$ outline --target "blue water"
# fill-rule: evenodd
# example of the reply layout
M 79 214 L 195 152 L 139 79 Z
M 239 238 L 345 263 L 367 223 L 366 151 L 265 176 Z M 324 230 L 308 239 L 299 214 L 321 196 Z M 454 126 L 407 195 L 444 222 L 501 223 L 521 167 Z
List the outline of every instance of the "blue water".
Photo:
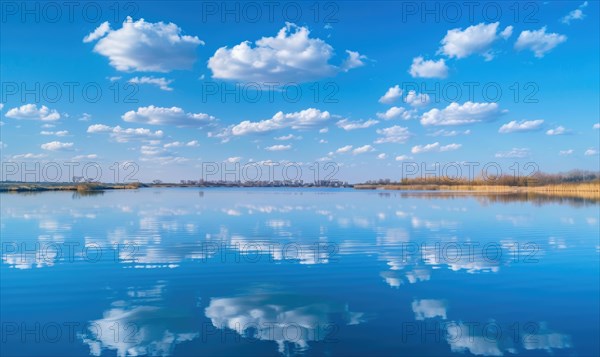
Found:
M 63 192 L 0 195 L 2 248 L 0 310 L 2 323 L 1 356 L 270 356 L 293 355 L 361 356 L 448 356 L 452 355 L 599 356 L 599 223 L 600 204 L 580 200 L 528 199 L 504 196 L 316 189 L 248 189 L 148 188 L 85 195 Z

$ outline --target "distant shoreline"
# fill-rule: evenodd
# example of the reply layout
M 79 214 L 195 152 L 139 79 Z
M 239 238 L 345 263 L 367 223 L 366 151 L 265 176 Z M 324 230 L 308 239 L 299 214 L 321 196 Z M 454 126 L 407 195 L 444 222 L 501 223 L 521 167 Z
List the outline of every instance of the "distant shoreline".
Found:
M 554 184 L 538 186 L 519 186 L 497 185 L 451 185 L 429 184 L 408 184 L 404 185 L 400 184 L 360 184 L 354 185 L 354 189 L 361 190 L 396 190 L 419 191 L 438 191 L 442 192 L 447 191 L 460 192 L 498 194 L 525 193 L 549 195 L 555 196 L 572 197 L 594 199 L 600 199 L 600 182 L 592 182 L 590 183 L 560 184 Z
M 144 186 L 138 183 L 126 184 L 116 184 L 94 183 L 83 183 L 81 184 L 73 183 L 11 183 L 2 182 L 0 185 L 0 192 L 34 192 L 57 191 L 67 191 L 90 192 L 98 192 L 106 190 L 125 189 L 136 189 Z
M 151 188 L 191 187 L 200 188 L 353 188 L 357 190 L 389 190 L 412 191 L 460 192 L 488 194 L 512 194 L 517 193 L 538 194 L 567 197 L 573 197 L 600 200 L 600 182 L 565 184 L 556 184 L 536 186 L 481 185 L 404 184 L 358 184 L 339 187 L 325 186 L 287 186 L 283 185 L 263 186 L 256 186 L 239 184 L 223 185 L 202 185 L 171 183 L 150 184 L 142 183 L 119 184 L 99 183 L 46 183 L 0 182 L 0 192 L 12 192 L 16 193 L 24 192 L 66 191 L 89 192 L 98 192 L 108 190 Z

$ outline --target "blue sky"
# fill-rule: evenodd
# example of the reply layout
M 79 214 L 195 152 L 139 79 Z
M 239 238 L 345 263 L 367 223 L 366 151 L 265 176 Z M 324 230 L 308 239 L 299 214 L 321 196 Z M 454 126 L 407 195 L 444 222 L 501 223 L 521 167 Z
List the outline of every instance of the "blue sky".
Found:
M 136 3 L 82 3 L 72 9 L 60 1 L 52 8 L 40 3 L 3 3 L 1 25 L 1 161 L 29 164 L 55 162 L 97 162 L 106 173 L 112 163 L 134 162 L 140 168 L 135 177 L 141 181 L 195 179 L 202 176 L 203 163 L 298 163 L 307 179 L 312 176 L 311 165 L 333 162 L 340 166 L 335 178 L 352 182 L 381 178 L 400 178 L 405 163 L 497 163 L 506 171 L 516 162 L 521 169 L 530 161 L 546 172 L 599 168 L 599 26 L 597 2 L 481 2 L 468 9 L 463 3 L 379 2 L 292 2 L 269 9 L 270 2 L 234 3 L 184 1 L 163 3 L 153 1 Z

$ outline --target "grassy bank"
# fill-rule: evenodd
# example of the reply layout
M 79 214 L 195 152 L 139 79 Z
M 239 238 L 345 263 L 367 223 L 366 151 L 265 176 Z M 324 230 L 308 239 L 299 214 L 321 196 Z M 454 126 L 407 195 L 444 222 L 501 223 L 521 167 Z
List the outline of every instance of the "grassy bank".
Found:
M 141 183 L 119 184 L 93 183 L 79 183 L 81 184 L 71 183 L 7 183 L 5 182 L 0 184 L 0 192 L 31 192 L 54 191 L 70 191 L 85 192 L 100 191 L 118 189 L 136 189 L 143 186 Z
M 463 185 L 415 184 L 391 184 L 387 185 L 373 184 L 362 184 L 354 185 L 354 189 L 375 189 L 398 190 L 414 190 L 443 191 L 465 191 L 487 193 L 535 193 L 549 195 L 571 197 L 577 197 L 591 199 L 600 199 L 600 182 L 594 182 L 590 183 L 558 184 L 535 186 L 519 186 L 497 185 Z

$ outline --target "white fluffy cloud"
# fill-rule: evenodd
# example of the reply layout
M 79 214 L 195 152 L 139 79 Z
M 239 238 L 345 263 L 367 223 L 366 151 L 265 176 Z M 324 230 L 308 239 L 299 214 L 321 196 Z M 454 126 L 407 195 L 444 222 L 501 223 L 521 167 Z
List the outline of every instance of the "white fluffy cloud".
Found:
M 409 72 L 412 77 L 417 78 L 446 78 L 448 74 L 448 68 L 445 63 L 445 59 L 439 59 L 438 61 L 430 60 L 426 60 L 420 56 L 415 58 L 414 58 L 411 66 Z
M 9 110 L 8 111 L 5 116 L 9 118 L 18 119 L 38 120 L 45 121 L 54 121 L 60 119 L 60 114 L 55 110 L 42 105 L 39 109 L 36 104 L 26 104 L 19 107 L 16 107 Z
M 424 145 L 417 145 L 412 147 L 411 152 L 414 154 L 432 152 L 442 152 L 453 151 L 459 149 L 463 145 L 454 143 L 442 146 L 437 142 L 433 143 Z
M 455 102 L 452 103 L 442 110 L 435 108 L 423 114 L 420 123 L 426 126 L 442 126 L 463 125 L 481 122 L 493 121 L 503 113 L 496 103 L 476 103 L 468 101 L 461 105 Z
M 345 50 L 348 55 L 347 59 L 342 64 L 341 68 L 344 72 L 348 72 L 351 69 L 363 66 L 365 65 L 364 61 L 362 61 L 367 59 L 367 57 L 355 51 Z
M 158 77 L 160 78 L 149 76 L 151 77 L 145 76 L 141 77 L 135 77 L 131 78 L 128 82 L 132 84 L 147 84 L 154 85 L 165 91 L 173 91 L 173 88 L 168 86 L 173 82 L 173 80 L 169 80 L 163 77 Z
M 591 148 L 589 149 L 587 149 L 584 153 L 585 156 L 594 156 L 598 155 L 598 150 Z
M 494 54 L 492 53 L 491 46 L 495 41 L 501 38 L 506 39 L 512 35 L 512 26 L 508 26 L 502 31 L 498 33 L 499 22 L 487 24 L 482 23 L 470 26 L 464 30 L 457 28 L 447 31 L 446 35 L 441 42 L 442 46 L 438 52 L 444 54 L 449 57 L 459 59 L 467 57 L 473 54 L 480 54 L 487 60 L 493 59 Z
M 199 146 L 199 144 L 197 140 L 192 140 L 194 141 L 184 142 L 178 141 L 167 143 L 163 145 L 164 148 L 181 147 L 195 147 Z
M 256 133 L 263 133 L 285 128 L 300 129 L 308 129 L 320 126 L 331 119 L 330 113 L 326 111 L 323 112 L 314 108 L 310 108 L 299 112 L 289 113 L 278 112 L 270 119 L 263 120 L 258 122 L 244 121 L 236 125 L 231 128 L 231 134 L 238 136 Z
M 341 71 L 346 71 L 362 65 L 365 57 L 356 52 L 347 51 L 348 58 L 339 66 L 328 63 L 334 55 L 334 48 L 319 38 L 310 38 L 310 29 L 287 22 L 285 27 L 280 30 L 275 37 L 263 37 L 255 42 L 255 46 L 249 41 L 245 41 L 231 48 L 225 47 L 219 48 L 209 60 L 208 65 L 212 72 L 214 78 L 233 80 L 282 83 L 289 82 L 304 82 L 321 78 L 333 76 Z
M 573 154 L 574 152 L 574 150 L 573 149 L 569 149 L 567 150 L 563 150 L 559 151 L 559 155 L 563 156 L 567 156 Z
M 353 147 L 352 145 L 348 145 L 341 147 L 336 150 L 336 153 L 346 153 L 350 151 Z
M 393 106 L 385 112 L 381 113 L 380 112 L 376 114 L 378 118 L 385 120 L 389 120 L 397 118 L 401 118 L 404 120 L 408 120 L 412 118 L 412 116 L 413 112 L 409 111 L 402 107 L 399 107 Z
M 99 26 L 92 32 L 86 36 L 84 37 L 83 42 L 86 43 L 92 42 L 102 37 L 107 34 L 110 30 L 110 25 L 108 21 L 104 22 Z
M 123 128 L 119 126 L 112 127 L 102 124 L 96 124 L 88 126 L 87 133 L 109 133 L 111 137 L 116 141 L 122 143 L 128 142 L 131 140 L 153 140 L 162 138 L 164 134 L 162 130 L 152 132 L 151 130 L 144 128 Z
M 400 89 L 399 85 L 395 85 L 395 86 L 389 88 L 386 92 L 379 100 L 380 103 L 388 104 L 392 103 L 401 97 L 402 93 L 402 89 Z
M 66 136 L 70 133 L 66 130 L 61 130 L 63 131 L 42 131 L 41 130 L 40 135 L 44 135 L 49 136 L 49 135 L 62 136 Z
M 382 160 L 387 158 L 387 154 L 383 153 L 377 155 L 377 159 L 378 159 Z
M 129 111 L 122 115 L 122 119 L 127 122 L 145 123 L 151 125 L 163 125 L 186 126 L 205 126 L 215 120 L 214 117 L 204 113 L 187 113 L 181 108 L 177 107 L 165 108 L 151 105 L 147 107 L 140 107 L 135 111 Z
M 568 38 L 564 35 L 561 35 L 557 33 L 546 33 L 546 28 L 545 26 L 538 30 L 530 31 L 526 30 L 521 32 L 514 46 L 516 50 L 520 51 L 527 49 L 532 51 L 535 57 L 540 58 L 544 57 L 545 54 L 550 51 L 561 43 L 565 42 Z
M 65 142 L 53 141 L 41 145 L 41 148 L 45 150 L 52 151 L 58 151 L 71 149 L 73 147 L 74 143 L 70 142 Z
M 429 95 L 425 94 L 419 94 L 414 91 L 415 90 L 410 90 L 407 94 L 404 100 L 406 103 L 414 107 L 420 107 L 425 106 L 430 102 L 430 98 Z
M 134 22 L 131 17 L 127 17 L 120 29 L 111 30 L 109 24 L 105 22 L 84 38 L 83 42 L 91 42 L 99 39 L 95 46 L 94 51 L 108 58 L 112 67 L 120 71 L 138 71 L 167 72 L 180 69 L 191 69 L 196 59 L 196 49 L 198 45 L 204 44 L 197 36 L 181 35 L 182 29 L 173 23 L 166 24 L 162 22 L 155 23 L 145 22 L 143 18 Z
M 532 120 L 530 121 L 524 120 L 518 122 L 516 121 L 512 121 L 508 123 L 501 126 L 498 132 L 504 134 L 508 133 L 523 132 L 534 131 L 539 130 L 544 122 L 544 120 Z
M 399 126 L 398 125 L 386 128 L 377 130 L 376 133 L 382 136 L 376 139 L 375 144 L 392 143 L 403 143 L 407 141 L 411 137 L 411 133 L 409 132 L 408 128 Z
M 398 155 L 400 156 L 396 156 L 395 160 L 397 161 L 401 161 L 412 160 L 413 158 L 413 157 L 406 155 Z
M 585 16 L 582 9 L 588 6 L 588 2 L 586 1 L 580 5 L 577 9 L 571 11 L 561 19 L 561 22 L 566 24 L 570 24 L 571 21 L 576 20 L 582 20 Z
M 292 134 L 290 134 L 286 135 L 273 138 L 276 140 L 283 141 L 285 141 L 294 139 L 299 140 L 303 138 L 300 136 L 296 136 Z
M 379 123 L 379 121 L 371 119 L 367 120 L 355 121 L 351 121 L 347 119 L 342 119 L 337 122 L 336 125 L 340 128 L 347 131 L 359 129 L 363 129 L 368 128 Z
M 508 151 L 500 152 L 499 152 L 495 154 L 496 159 L 497 158 L 525 158 L 529 156 L 530 154 L 530 150 L 526 148 L 514 148 Z
M 285 151 L 291 149 L 292 146 L 290 145 L 275 145 L 267 147 L 266 146 L 265 150 L 270 151 Z
M 441 129 L 436 131 L 429 134 L 427 135 L 435 137 L 440 136 L 450 137 L 460 135 L 469 135 L 471 132 L 471 130 L 466 130 L 462 131 L 452 130 Z
M 235 163 L 241 161 L 242 157 L 230 157 L 225 160 L 224 161 L 228 163 Z
M 74 160 L 91 159 L 97 159 L 98 157 L 98 155 L 96 154 L 88 154 L 86 155 L 77 155 L 72 158 Z
M 553 129 L 550 129 L 546 131 L 546 134 L 551 136 L 562 135 L 568 134 L 570 132 L 566 128 L 562 126 L 559 126 Z
M 46 154 L 40 154 L 28 153 L 24 153 L 26 154 L 21 154 L 13 155 L 12 158 L 13 160 L 26 159 L 38 159 L 43 158 L 47 156 Z
M 352 153 L 353 155 L 357 155 L 365 153 L 374 151 L 374 148 L 370 145 L 364 145 L 353 150 Z

